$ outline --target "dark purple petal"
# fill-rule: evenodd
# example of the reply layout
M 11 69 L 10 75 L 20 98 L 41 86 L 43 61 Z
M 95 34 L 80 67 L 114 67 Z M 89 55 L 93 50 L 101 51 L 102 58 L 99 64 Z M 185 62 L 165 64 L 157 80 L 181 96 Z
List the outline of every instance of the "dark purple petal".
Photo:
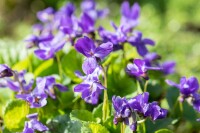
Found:
M 81 21 L 79 23 L 80 27 L 82 28 L 83 32 L 88 33 L 92 32 L 93 30 L 94 32 L 94 26 L 95 22 L 94 21 L 90 16 L 85 13 L 81 16 Z
M 51 49 L 38 49 L 34 51 L 35 55 L 40 59 L 45 60 L 47 60 L 54 57 L 54 50 L 50 48 Z
M 166 83 L 171 86 L 178 88 L 180 87 L 179 84 L 176 83 L 170 80 L 165 80 Z
M 112 52 L 113 48 L 113 44 L 110 42 L 106 42 L 108 43 L 104 43 L 100 45 L 100 46 L 95 49 L 95 53 L 94 56 L 99 58 L 102 59 L 106 57 L 106 56 Z
M 130 17 L 129 16 L 131 12 L 130 11 L 130 6 L 128 1 L 124 1 L 121 6 L 121 14 L 126 17 Z
M 151 46 L 155 45 L 155 42 L 152 40 L 148 38 L 145 38 L 142 40 L 144 44 L 153 45 Z
M 32 113 L 34 114 L 30 114 L 26 116 L 27 118 L 31 120 L 32 119 L 37 119 L 38 117 L 38 113 Z
M 33 120 L 29 122 L 31 123 L 33 129 L 36 130 L 37 130 L 41 132 L 49 130 L 48 127 L 47 127 L 37 120 Z
M 66 16 L 71 16 L 75 11 L 75 6 L 71 3 L 70 2 L 68 3 L 63 7 L 62 6 L 61 11 L 62 13 L 68 15 Z
M 54 9 L 50 7 L 48 8 L 38 12 L 37 15 L 37 17 L 40 21 L 44 22 L 48 22 L 48 21 L 52 20 L 52 18 L 54 14 Z
M 56 83 L 56 84 L 53 85 L 61 91 L 67 91 L 69 89 L 61 84 Z
M 6 77 L 10 77 L 13 76 L 13 72 L 12 71 L 8 66 L 4 64 L 0 64 L 0 78 Z
M 140 54 L 138 55 L 145 56 L 148 52 L 148 51 L 145 45 L 141 44 L 140 44 L 136 46 L 137 50 L 137 52 Z
M 7 87 L 14 91 L 18 92 L 20 89 L 19 83 L 11 80 L 9 79 L 7 79 Z
M 25 122 L 25 125 L 22 133 L 34 133 L 34 131 L 30 126 L 29 128 L 29 123 L 27 122 Z
M 90 85 L 88 84 L 78 84 L 76 87 L 75 85 L 74 92 L 81 92 L 86 89 L 89 89 Z
M 138 3 L 134 3 L 134 4 L 131 9 L 131 14 L 130 12 L 128 13 L 132 16 L 130 17 L 135 20 L 139 18 L 140 16 L 140 7 Z
M 134 123 L 130 125 L 130 129 L 133 131 L 136 131 L 137 129 L 137 122 L 134 122 Z
M 82 92 L 82 98 L 84 99 L 90 96 L 91 94 L 91 93 L 89 89 L 84 89 Z M 88 102 L 89 102 L 89 98 L 88 100 L 85 101 Z
M 85 36 L 85 37 L 78 39 L 78 40 L 75 45 L 75 49 L 79 52 L 83 54 L 83 55 L 87 57 L 91 57 L 94 53 L 96 47 L 92 39 L 89 38 Z
M 163 69 L 164 74 L 168 75 L 169 74 L 173 74 L 175 72 L 175 68 L 176 64 L 174 61 L 167 61 L 165 62 L 161 65 Z

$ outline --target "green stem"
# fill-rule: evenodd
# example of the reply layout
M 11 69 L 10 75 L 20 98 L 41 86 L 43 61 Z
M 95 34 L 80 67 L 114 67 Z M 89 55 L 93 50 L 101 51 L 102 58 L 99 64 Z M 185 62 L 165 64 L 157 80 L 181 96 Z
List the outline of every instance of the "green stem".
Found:
M 172 111 L 174 112 L 176 108 L 177 104 L 178 106 L 179 101 L 179 97 L 178 97 L 174 105 L 173 106 Z M 174 115 L 172 113 L 169 115 Z
M 144 123 L 143 121 L 142 126 L 143 133 L 146 133 L 146 129 L 145 122 Z
M 125 126 L 126 126 L 122 121 L 121 126 L 121 133 L 125 133 Z
M 181 113 L 183 113 L 183 103 L 181 102 L 179 102 L 179 105 Z
M 58 53 L 56 55 L 56 59 L 58 63 L 58 68 L 61 81 L 62 81 L 62 74 L 63 72 L 61 63 Z
M 146 80 L 145 83 L 144 88 L 144 92 L 148 91 L 147 90 L 148 80 Z
M 109 105 L 108 96 L 106 88 L 104 91 L 104 97 L 102 110 L 103 114 L 103 118 L 102 119 L 104 123 L 108 117 L 110 112 Z M 102 65 L 104 80 L 104 87 L 107 88 L 107 78 L 106 71 L 103 67 Z

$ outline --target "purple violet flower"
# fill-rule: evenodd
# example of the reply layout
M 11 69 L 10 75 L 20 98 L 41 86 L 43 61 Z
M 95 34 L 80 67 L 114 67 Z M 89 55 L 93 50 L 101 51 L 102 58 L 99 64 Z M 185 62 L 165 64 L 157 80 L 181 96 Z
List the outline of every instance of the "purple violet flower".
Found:
M 95 28 L 94 29 L 95 24 L 94 20 L 91 18 L 90 17 L 88 14 L 84 13 L 83 13 L 80 20 L 79 25 L 81 28 L 83 33 L 88 33 L 93 32 Z
M 121 20 L 121 24 L 125 25 L 125 29 L 130 30 L 136 26 L 137 26 L 139 22 L 138 19 L 140 16 L 140 7 L 138 3 L 135 3 L 131 8 L 128 1 L 126 1 L 122 3 L 121 8 L 121 12 L 122 16 Z
M 27 48 L 31 48 L 35 46 L 38 47 L 38 44 L 43 42 L 50 41 L 53 39 L 53 35 L 51 34 L 47 34 L 49 35 L 39 35 L 41 36 L 32 35 L 28 36 L 25 40 L 27 43 Z
M 31 108 L 39 108 L 45 106 L 47 103 L 47 94 L 45 93 L 43 87 L 44 89 L 46 81 L 44 80 L 38 84 L 37 85 L 35 89 L 29 94 L 18 94 L 17 93 L 16 98 L 24 100 L 28 102 L 29 102 Z
M 132 34 L 134 35 L 132 36 L 128 39 L 128 43 L 129 41 L 131 45 L 135 46 L 139 54 L 139 55 L 144 56 L 148 53 L 148 51 L 146 47 L 146 45 L 149 45 L 154 46 L 155 44 L 156 43 L 152 40 L 148 38 L 142 38 L 142 33 L 138 31 L 136 31 Z
M 68 88 L 60 84 L 56 83 L 56 81 L 54 77 L 52 76 L 48 76 L 41 78 L 42 77 L 38 77 L 36 80 L 37 84 L 39 84 L 43 82 L 45 82 L 45 86 L 42 86 L 45 88 L 39 88 L 45 91 L 50 97 L 54 99 L 56 98 L 54 90 L 54 88 L 57 88 L 61 91 L 67 91 L 68 89 Z
M 105 43 L 105 41 L 109 41 L 113 43 L 114 45 L 118 45 L 122 43 L 125 43 L 126 42 L 128 37 L 127 35 L 130 31 L 125 29 L 125 27 L 124 29 L 125 25 L 120 25 L 118 28 L 113 21 L 112 23 L 111 21 L 111 26 L 113 27 L 115 31 L 113 32 L 108 31 L 106 30 L 102 27 L 101 26 L 98 30 L 99 34 L 103 40 Z
M 137 116 L 143 116 L 143 118 L 150 117 L 154 121 L 158 119 L 160 119 L 165 118 L 167 114 L 167 110 L 160 107 L 157 102 L 148 103 L 149 95 L 149 93 L 147 92 L 138 95 L 129 100 L 125 99 L 127 98 L 122 98 L 118 96 L 113 96 L 112 101 L 114 109 L 115 109 L 114 124 L 118 124 L 118 122 L 124 122 L 124 124 L 129 125 L 131 129 L 131 130 L 136 131 L 137 127 Z
M 114 119 L 114 121 L 113 119 L 114 124 L 119 124 L 117 123 L 122 122 L 126 125 L 129 125 L 130 129 L 134 131 L 136 131 L 137 127 L 137 122 L 135 113 L 133 112 L 132 111 L 130 107 L 126 98 L 122 98 L 118 96 L 113 96 L 112 99 L 113 106 L 115 110 Z
M 96 4 L 94 0 L 83 0 L 83 2 L 81 4 L 81 8 L 84 13 L 85 13 L 91 18 L 95 21 L 99 18 L 102 18 L 106 16 L 109 12 L 109 11 L 108 9 L 98 10 L 96 8 Z
M 95 69 L 98 65 L 98 61 L 101 60 L 103 60 L 106 56 L 112 52 L 113 48 L 113 44 L 109 42 L 101 44 L 100 46 L 96 47 L 94 41 L 91 39 L 85 36 L 85 37 L 78 39 L 78 40 L 75 45 L 75 49 L 86 57 L 86 58 L 82 66 L 82 68 L 85 74 L 91 74 Z
M 197 79 L 195 77 L 191 77 L 187 79 L 186 77 L 182 77 L 180 80 L 180 83 L 179 84 L 175 83 L 174 82 L 170 80 L 166 80 L 166 83 L 171 86 L 173 86 L 179 89 L 181 94 L 183 95 L 183 99 L 181 101 L 188 97 L 192 94 L 197 92 L 199 88 L 199 84 Z
M 15 71 L 15 76 L 18 76 L 13 78 L 15 78 L 14 80 L 9 78 L 6 79 L 7 83 L 7 87 L 14 91 L 18 92 L 20 91 L 20 87 L 22 87 L 22 88 L 24 92 L 22 93 L 27 93 L 31 91 L 33 83 L 35 82 L 33 81 L 35 80 L 31 79 L 28 84 L 27 81 L 25 79 L 26 70 L 24 70 L 22 71 L 18 72 L 20 73 L 16 72 Z M 17 77 L 19 81 L 16 80 Z M 21 82 L 21 85 L 20 84 Z
M 13 76 L 13 71 L 10 69 L 12 68 L 10 68 L 6 65 L 4 64 L 0 64 L 0 78 L 6 77 L 10 77 Z
M 162 68 L 158 67 L 152 67 L 146 66 L 146 64 L 144 60 L 138 59 L 134 59 L 133 62 L 133 64 L 128 64 L 127 67 L 127 73 L 130 75 L 137 77 L 137 78 L 142 77 L 146 79 L 148 79 L 147 70 L 162 70 Z
M 46 22 L 48 22 L 52 20 L 55 12 L 53 8 L 49 7 L 43 10 L 38 12 L 37 14 L 37 18 L 41 21 L 45 23 Z
M 147 53 L 144 57 L 145 62 L 147 66 L 152 66 L 154 64 L 154 60 L 155 61 L 161 58 L 157 53 Z M 157 64 L 159 63 L 155 62 L 155 65 L 159 65 Z
M 82 83 L 77 85 L 76 87 L 75 85 L 74 92 L 80 92 L 82 95 L 82 99 L 83 99 L 88 103 L 93 104 L 97 104 L 98 102 L 99 96 L 104 88 L 105 89 L 106 89 L 101 83 L 99 79 L 99 76 L 102 70 L 100 69 L 102 68 L 97 67 L 94 71 L 93 73 L 86 75 L 88 76 L 83 76 L 78 73 L 76 73 L 79 77 L 83 78 L 83 82 Z
M 161 65 L 163 69 L 163 72 L 165 75 L 172 74 L 175 72 L 175 68 L 176 64 L 174 61 L 167 61 L 165 62 Z
M 149 108 L 148 100 L 149 98 L 149 93 L 142 93 L 144 94 L 140 94 L 133 98 L 128 101 L 129 106 L 130 104 L 131 109 L 141 114 L 146 114 L 146 113 Z
M 54 57 L 56 52 L 62 49 L 66 42 L 66 41 L 64 37 L 65 35 L 61 32 L 59 32 L 53 39 L 53 40 L 49 42 L 45 42 L 39 43 L 39 49 L 38 49 L 34 51 L 35 55 L 40 59 L 45 60 L 47 60 Z
M 196 93 L 195 94 L 194 92 L 192 101 L 193 107 L 196 111 L 200 112 L 200 94 Z
M 58 11 L 56 13 L 54 19 L 54 27 L 58 28 L 59 30 L 61 27 L 65 27 L 64 26 L 68 28 L 73 29 L 71 28 L 75 26 L 72 24 L 76 24 L 74 22 L 75 18 L 74 14 L 75 10 L 75 6 L 71 3 L 69 2 Z M 69 25 L 68 23 L 69 21 Z
M 36 130 L 41 132 L 49 130 L 48 127 L 47 127 L 40 122 L 38 120 L 38 114 L 36 113 L 32 114 L 27 115 L 27 118 L 30 120 L 25 122 L 25 126 L 23 130 L 23 133 L 34 133 L 35 131 Z

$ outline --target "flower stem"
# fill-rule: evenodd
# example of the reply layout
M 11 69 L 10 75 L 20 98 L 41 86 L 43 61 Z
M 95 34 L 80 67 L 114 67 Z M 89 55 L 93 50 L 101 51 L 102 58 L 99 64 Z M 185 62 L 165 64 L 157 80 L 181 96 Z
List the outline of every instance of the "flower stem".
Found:
M 18 74 L 18 72 L 16 71 L 14 71 L 12 72 L 14 76 L 14 80 L 18 82 L 20 87 L 20 93 L 24 93 L 24 91 L 25 91 L 23 86 L 19 79 Z
M 104 91 L 104 97 L 102 110 L 103 116 L 103 118 L 102 119 L 104 123 L 108 117 L 110 112 L 109 105 L 108 96 L 106 88 Z M 107 76 L 106 71 L 103 66 L 101 66 L 103 71 L 104 81 L 104 87 L 107 88 Z
M 144 92 L 148 91 L 147 90 L 148 80 L 146 80 L 145 83 L 144 88 Z
M 61 82 L 62 80 L 62 74 L 63 72 L 61 63 L 60 58 L 57 52 L 56 57 L 56 59 L 58 63 L 59 77 L 60 75 Z
M 125 126 L 126 126 L 122 121 L 121 126 L 121 133 L 125 133 Z

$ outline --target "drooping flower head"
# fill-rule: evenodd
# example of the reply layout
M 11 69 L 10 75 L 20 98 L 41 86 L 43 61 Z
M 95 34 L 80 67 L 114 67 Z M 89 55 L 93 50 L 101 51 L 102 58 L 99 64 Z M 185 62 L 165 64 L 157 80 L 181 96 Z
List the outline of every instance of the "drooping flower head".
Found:
M 101 60 L 103 60 L 107 55 L 111 53 L 113 48 L 113 44 L 109 42 L 101 44 L 101 45 L 97 47 L 95 44 L 95 42 L 91 39 L 85 36 L 85 37 L 78 39 L 78 40 L 75 45 L 75 49 L 80 53 L 84 55 L 86 58 L 82 66 L 82 68 L 85 74 L 91 74 L 95 69 L 98 65 L 98 61 Z
M 9 77 L 13 76 L 13 71 L 12 73 L 11 67 L 10 69 L 7 65 L 3 64 L 0 64 L 0 78 L 7 77 Z
M 125 43 L 126 42 L 128 37 L 127 35 L 128 31 L 124 30 L 124 26 L 122 25 L 118 27 L 112 22 L 111 21 L 111 25 L 114 29 L 114 32 L 111 32 L 106 30 L 102 27 L 101 26 L 98 30 L 99 34 L 103 40 L 104 42 L 109 41 L 113 43 L 115 45 L 113 46 L 118 45 L 121 43 Z
M 99 18 L 102 18 L 106 16 L 109 12 L 109 10 L 107 9 L 97 10 L 96 8 L 96 4 L 94 0 L 83 0 L 81 4 L 81 8 L 83 12 L 87 14 L 89 17 L 95 21 Z
M 163 72 L 165 75 L 172 74 L 175 72 L 175 68 L 176 64 L 174 61 L 167 61 L 161 64 L 161 65 L 163 69 Z
M 134 59 L 133 62 L 133 64 L 128 64 L 127 67 L 127 73 L 130 75 L 137 77 L 137 78 L 142 77 L 146 79 L 148 79 L 147 71 L 150 70 L 162 70 L 162 68 L 158 67 L 152 67 L 146 66 L 146 64 L 144 60 L 140 59 Z
M 48 76 L 44 77 L 38 77 L 36 80 L 37 84 L 39 84 L 43 82 L 45 82 L 45 85 L 43 87 L 45 88 L 41 88 L 39 89 L 43 89 L 50 97 L 54 99 L 56 98 L 54 89 L 57 88 L 61 91 L 66 91 L 68 90 L 67 87 L 63 86 L 62 84 L 56 83 L 56 81 L 54 77 L 52 76 Z
M 40 21 L 45 23 L 46 22 L 52 21 L 53 19 L 53 17 L 55 12 L 53 8 L 49 7 L 45 9 L 41 11 L 40 11 L 37 13 L 37 17 Z
M 49 130 L 48 127 L 47 127 L 40 122 L 38 120 L 38 114 L 36 113 L 32 114 L 27 115 L 27 118 L 30 120 L 25 122 L 25 126 L 23 130 L 23 133 L 34 133 L 35 131 L 36 130 L 41 132 Z
M 198 91 L 199 87 L 199 85 L 198 80 L 194 77 L 190 77 L 187 79 L 186 77 L 182 77 L 180 80 L 180 83 L 178 84 L 172 81 L 168 80 L 166 80 L 166 83 L 171 86 L 173 86 L 179 89 L 181 94 L 182 94 L 184 98 L 186 98 L 192 94 Z
M 38 44 L 39 49 L 36 49 L 34 52 L 35 54 L 39 59 L 46 60 L 54 57 L 56 53 L 57 52 L 62 49 L 66 42 L 65 38 L 64 37 L 65 35 L 61 32 L 57 34 L 51 41 L 43 42 Z
M 200 94 L 196 93 L 195 93 L 191 96 L 193 97 L 192 100 L 193 107 L 196 111 L 200 112 Z
M 82 83 L 77 85 L 76 87 L 75 85 L 74 92 L 78 92 L 81 93 L 82 97 L 82 99 L 83 99 L 88 103 L 93 104 L 97 104 L 99 99 L 100 94 L 101 94 L 103 89 L 107 89 L 101 84 L 100 78 L 99 80 L 99 75 L 100 75 L 102 70 L 100 69 L 102 68 L 98 67 L 94 70 L 94 72 L 85 76 L 79 75 L 80 78 L 83 78 L 83 82 Z
M 28 81 L 25 79 L 26 71 L 27 70 L 25 70 L 18 72 L 14 71 L 14 79 L 7 78 L 6 81 L 7 87 L 14 91 L 19 92 L 21 90 L 24 92 L 22 93 L 27 93 L 31 91 L 34 81 L 35 80 L 31 79 Z
M 45 106 L 47 103 L 47 95 L 44 90 L 43 88 L 45 88 L 46 81 L 44 79 L 43 82 L 40 82 L 33 91 L 28 94 L 18 94 L 17 93 L 16 98 L 24 100 L 28 102 L 29 103 L 31 108 L 39 108 Z
M 113 124 L 119 124 L 117 123 L 122 122 L 126 125 L 130 125 L 128 126 L 132 129 L 130 130 L 136 131 L 137 127 L 137 122 L 135 113 L 133 113 L 130 107 L 126 98 L 122 98 L 118 96 L 113 96 L 112 99 L 113 106 L 115 110 L 114 118 L 113 122 L 115 123 Z
M 121 8 L 121 15 L 122 13 L 121 24 L 122 24 L 126 26 L 126 30 L 130 30 L 139 24 L 139 21 L 138 20 L 140 16 L 140 7 L 138 3 L 135 3 L 131 8 L 128 1 L 126 1 L 122 3 Z
M 155 44 L 156 43 L 152 40 L 148 38 L 142 38 L 142 33 L 138 31 L 134 31 L 133 33 L 133 37 L 132 35 L 128 40 L 128 42 L 135 47 L 136 47 L 137 51 L 138 51 L 139 55 L 144 56 L 148 53 L 148 48 L 147 50 L 146 45 L 149 45 L 154 46 Z

